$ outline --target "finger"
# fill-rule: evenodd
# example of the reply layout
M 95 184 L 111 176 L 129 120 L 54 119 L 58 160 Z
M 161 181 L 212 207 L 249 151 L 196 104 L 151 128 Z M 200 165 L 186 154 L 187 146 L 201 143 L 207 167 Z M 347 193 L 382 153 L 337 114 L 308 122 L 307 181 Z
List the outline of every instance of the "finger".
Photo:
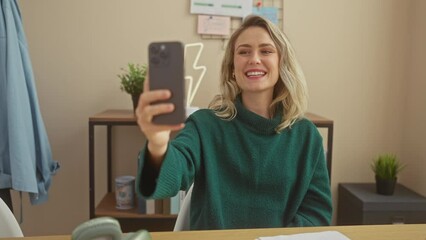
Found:
M 182 124 L 170 125 L 152 125 L 150 129 L 152 131 L 157 131 L 155 132 L 164 131 L 175 131 L 180 130 L 185 127 L 184 123 L 180 123 Z
M 174 105 L 170 103 L 167 103 L 148 105 L 143 106 L 142 102 L 140 106 L 138 106 L 138 107 L 136 111 L 135 111 L 138 123 L 143 124 L 151 124 L 152 120 L 152 118 L 156 115 L 158 115 L 172 112 L 174 109 Z
M 138 110 L 141 105 L 141 107 L 144 106 L 144 102 L 142 98 L 142 95 L 147 92 L 149 92 L 149 73 L 147 68 L 145 78 L 143 85 L 143 90 L 140 96 L 139 95 L 138 106 L 137 104 L 138 108 L 137 108 Z
M 150 104 L 154 102 L 165 100 L 169 99 L 171 97 L 171 93 L 170 90 L 156 90 L 152 91 L 144 92 L 141 96 L 139 100 L 139 103 L 143 105 L 141 106 L 145 106 Z
M 149 69 L 147 69 L 145 79 L 143 86 L 144 92 L 148 92 L 149 90 Z
M 159 104 L 154 104 L 146 106 L 145 109 L 144 113 L 148 116 L 154 116 L 162 114 L 170 113 L 174 111 L 175 107 L 174 108 L 174 104 L 170 103 L 163 103 Z
M 171 126 L 171 130 L 173 131 L 177 131 L 183 129 L 185 126 L 185 124 L 183 123 L 180 124 Z

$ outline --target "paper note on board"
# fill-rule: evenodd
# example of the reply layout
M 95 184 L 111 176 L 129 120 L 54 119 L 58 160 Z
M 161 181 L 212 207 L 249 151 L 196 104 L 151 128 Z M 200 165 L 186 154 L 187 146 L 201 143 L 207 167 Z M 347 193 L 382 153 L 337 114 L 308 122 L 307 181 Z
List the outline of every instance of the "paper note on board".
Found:
M 197 30 L 198 34 L 202 34 L 221 35 L 225 35 L 225 36 L 230 34 L 230 21 L 231 23 L 230 17 L 219 16 L 215 16 L 199 15 L 198 18 L 198 28 Z
M 259 7 L 253 7 L 253 14 L 257 15 L 262 16 L 268 19 L 272 22 L 276 24 L 278 24 L 278 8 L 274 7 L 263 7 L 257 8 Z
M 225 16 L 240 17 L 245 17 L 252 13 L 252 8 L 253 0 L 191 0 L 190 12 L 193 14 L 219 15 Z

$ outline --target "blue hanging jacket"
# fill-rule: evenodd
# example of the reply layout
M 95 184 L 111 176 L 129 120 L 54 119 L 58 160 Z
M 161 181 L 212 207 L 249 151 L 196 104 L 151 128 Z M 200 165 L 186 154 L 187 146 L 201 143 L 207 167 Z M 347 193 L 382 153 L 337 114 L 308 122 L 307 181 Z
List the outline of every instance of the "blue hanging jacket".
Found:
M 59 164 L 52 159 L 51 149 L 40 111 L 29 53 L 20 13 L 16 0 L 0 0 L 0 120 L 0 189 L 7 188 L 29 193 L 31 204 L 38 204 L 47 201 L 48 190 L 51 184 L 51 177 L 59 168 Z

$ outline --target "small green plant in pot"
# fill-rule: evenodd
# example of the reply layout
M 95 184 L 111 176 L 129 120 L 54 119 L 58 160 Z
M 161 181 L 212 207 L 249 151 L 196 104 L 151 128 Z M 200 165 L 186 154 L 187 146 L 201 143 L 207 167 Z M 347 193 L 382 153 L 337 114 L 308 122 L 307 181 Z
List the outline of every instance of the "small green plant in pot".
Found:
M 376 190 L 378 194 L 387 195 L 393 195 L 395 187 L 397 180 L 397 176 L 403 169 L 406 165 L 401 164 L 397 158 L 395 154 L 381 154 L 375 159 L 371 165 L 372 170 L 375 174 L 376 184 Z
M 140 94 L 143 92 L 143 87 L 146 76 L 147 70 L 147 64 L 140 64 L 128 63 L 128 69 L 121 68 L 123 73 L 117 75 L 121 81 L 120 86 L 121 90 L 126 92 L 131 95 L 133 104 L 133 110 L 136 109 Z

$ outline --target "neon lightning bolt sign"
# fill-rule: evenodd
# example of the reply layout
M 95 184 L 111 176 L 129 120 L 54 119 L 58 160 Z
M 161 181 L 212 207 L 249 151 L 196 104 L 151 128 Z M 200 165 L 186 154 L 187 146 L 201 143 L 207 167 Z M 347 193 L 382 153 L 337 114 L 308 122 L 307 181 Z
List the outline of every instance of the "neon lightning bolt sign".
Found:
M 203 43 L 200 42 L 198 43 L 185 44 L 185 50 L 184 54 L 186 57 L 187 51 L 187 49 L 191 47 L 199 47 L 198 53 L 197 54 L 193 62 L 192 68 L 195 70 L 202 70 L 198 80 L 195 85 L 193 89 L 192 87 L 194 82 L 194 80 L 192 76 L 185 76 L 185 80 L 189 81 L 188 82 L 188 90 L 186 104 L 187 102 L 187 107 L 191 106 L 191 104 L 196 93 L 207 70 L 207 66 L 199 66 L 198 63 L 199 58 L 202 52 L 204 47 Z

